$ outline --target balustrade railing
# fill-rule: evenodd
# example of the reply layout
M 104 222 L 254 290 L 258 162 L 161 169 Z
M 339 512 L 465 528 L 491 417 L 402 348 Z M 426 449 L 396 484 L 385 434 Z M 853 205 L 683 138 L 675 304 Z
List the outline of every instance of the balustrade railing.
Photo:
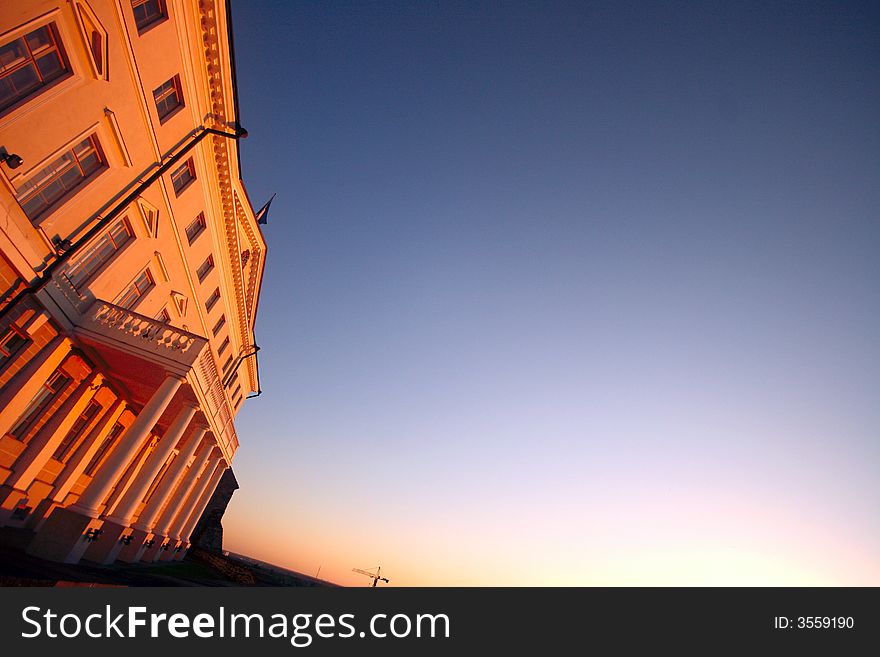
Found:
M 133 347 L 146 350 L 152 353 L 172 359 L 187 367 L 191 366 L 207 342 L 205 338 L 105 301 L 97 300 L 82 315 L 78 324 L 82 328 L 119 341 Z
M 137 351 L 142 351 L 171 360 L 182 370 L 192 368 L 208 406 L 205 411 L 210 417 L 213 431 L 218 444 L 229 461 L 239 445 L 233 422 L 234 418 L 212 353 L 203 347 L 208 343 L 205 338 L 155 319 L 102 300 L 92 301 L 77 290 L 64 273 L 53 275 L 54 286 L 75 311 L 78 317 L 72 318 L 78 330 L 124 345 Z

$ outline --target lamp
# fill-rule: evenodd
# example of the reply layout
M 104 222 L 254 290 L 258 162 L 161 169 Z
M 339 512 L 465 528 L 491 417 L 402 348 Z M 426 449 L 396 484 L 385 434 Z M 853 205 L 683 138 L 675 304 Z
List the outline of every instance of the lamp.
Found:
M 5 151 L 5 148 L 0 154 L 0 162 L 4 163 L 11 169 L 15 169 L 19 167 L 23 164 L 24 160 L 19 155 L 15 154 L 11 154 Z

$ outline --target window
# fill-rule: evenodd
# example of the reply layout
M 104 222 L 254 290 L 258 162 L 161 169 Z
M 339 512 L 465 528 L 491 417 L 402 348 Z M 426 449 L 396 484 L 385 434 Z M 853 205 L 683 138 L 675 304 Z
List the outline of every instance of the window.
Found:
M 174 171 L 171 175 L 171 178 L 176 197 L 178 196 L 196 179 L 194 163 L 191 157 L 186 162 Z
M 239 384 L 236 388 L 232 394 L 233 399 L 241 394 L 241 385 Z
M 50 23 L 0 47 L 0 113 L 22 100 L 48 86 L 53 82 L 71 73 L 54 23 Z
M 142 272 L 132 283 L 119 299 L 116 304 L 124 308 L 130 309 L 145 295 L 155 286 L 154 280 L 148 268 Z
M 204 230 L 206 226 L 206 221 L 203 213 L 201 213 L 186 227 L 186 233 L 189 245 L 192 245 L 196 239 Z
M 222 369 L 224 374 L 224 375 L 228 373 L 228 371 L 231 367 L 233 362 L 233 357 L 230 355 L 225 362 Z
M 30 339 L 23 333 L 14 327 L 8 327 L 0 336 L 0 369 L 13 360 L 16 355 L 21 351 L 30 343 Z
M 220 293 L 219 288 L 216 288 L 208 299 L 205 303 L 206 309 L 209 313 L 212 309 L 220 299 Z
M 131 3 L 135 20 L 140 35 L 163 20 L 167 17 L 166 9 L 164 0 L 132 0 Z
M 64 461 L 77 444 L 91 423 L 102 409 L 102 407 L 97 401 L 91 400 L 83 412 L 76 420 L 69 431 L 56 450 L 52 457 L 60 461 Z
M 228 390 L 232 388 L 232 386 L 238 383 L 239 378 L 238 377 L 238 373 L 236 372 L 232 377 L 230 381 L 226 384 L 225 388 Z
M 22 440 L 33 426 L 42 418 L 44 412 L 65 389 L 71 383 L 72 379 L 60 371 L 56 371 L 43 385 L 38 392 L 32 399 L 14 427 L 10 432 L 13 437 Z
M 157 112 L 161 123 L 163 123 L 173 115 L 176 111 L 184 106 L 179 75 L 176 75 L 157 88 L 153 90 L 154 100 L 156 104 Z
M 106 167 L 106 162 L 96 137 L 92 135 L 77 144 L 70 150 L 65 152 L 33 176 L 16 190 L 16 196 L 26 214 L 32 221 L 64 200 L 67 195 Z
M 79 288 L 112 259 L 119 250 L 132 239 L 133 235 L 132 231 L 126 220 L 122 219 L 116 223 L 105 233 L 81 256 L 71 265 L 66 274 L 69 281 L 75 288 Z
M 166 308 L 164 308 L 156 315 L 155 319 L 165 324 L 170 324 L 171 320 L 171 317 Z
M 200 282 L 203 282 L 209 273 L 213 270 L 214 266 L 214 262 L 213 257 L 209 255 L 205 262 L 201 264 L 197 271 L 197 275 Z
M 121 423 L 116 422 L 107 437 L 101 445 L 89 464 L 84 471 L 87 476 L 92 476 L 105 456 L 116 441 L 123 432 L 125 428 Z
M 221 314 L 221 316 L 213 328 L 212 331 L 213 336 L 216 337 L 219 333 L 225 324 L 226 323 L 225 316 Z
M 222 356 L 225 351 L 229 346 L 230 342 L 229 337 L 226 337 L 221 345 L 218 350 L 218 356 Z

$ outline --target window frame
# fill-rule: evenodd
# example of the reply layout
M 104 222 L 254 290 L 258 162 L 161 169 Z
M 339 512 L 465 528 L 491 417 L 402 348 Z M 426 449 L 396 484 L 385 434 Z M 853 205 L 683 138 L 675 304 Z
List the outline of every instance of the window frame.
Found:
M 65 462 L 74 452 L 79 446 L 86 433 L 93 425 L 103 410 L 103 406 L 95 399 L 91 399 L 83 410 L 73 423 L 51 457 L 60 462 Z
M 146 22 L 140 23 L 136 12 L 136 8 L 147 4 L 154 0 L 131 0 L 131 9 L 138 35 L 142 35 L 163 22 L 168 19 L 167 5 L 165 0 L 155 0 L 158 10 L 158 14 Z
M 216 338 L 226 324 L 225 314 L 221 314 L 220 318 L 218 320 L 215 324 L 212 329 L 212 336 Z
M 200 283 L 203 283 L 214 269 L 215 265 L 214 259 L 212 254 L 209 254 L 205 261 L 200 265 L 196 271 L 197 277 Z
M 185 107 L 185 101 L 181 82 L 179 74 L 176 74 L 153 90 L 154 105 L 159 119 L 160 125 L 164 124 Z M 160 110 L 160 102 L 165 103 L 163 102 L 173 94 L 176 98 L 176 103 L 172 105 Z M 167 85 L 171 85 L 169 89 L 164 91 L 163 90 Z
M 22 95 L 18 95 L 4 106 L 0 102 L 0 117 L 5 116 L 74 74 L 70 59 L 67 55 L 61 36 L 61 32 L 55 20 L 52 20 L 36 26 L 29 26 L 15 37 L 4 42 L 0 47 L 8 46 L 19 40 L 24 41 L 24 47 L 28 54 L 27 58 L 14 66 L 11 70 L 0 75 L 1 80 L 28 65 L 32 65 L 41 83 Z M 55 51 L 61 64 L 60 72 L 50 79 L 45 80 L 37 64 L 37 58 L 34 54 L 26 38 L 44 28 L 48 29 L 52 42 L 50 50 L 39 54 L 44 57 L 51 50 Z
M 176 197 L 178 197 L 197 180 L 194 158 L 190 157 L 179 167 L 170 174 L 171 183 Z M 187 172 L 189 176 L 179 187 L 177 182 L 179 179 L 178 174 L 182 174 L 182 172 Z
M 66 268 L 64 274 L 70 284 L 78 291 L 86 286 L 108 266 L 137 238 L 127 218 L 123 217 L 111 226 L 97 238 L 83 254 L 76 257 L 73 263 Z M 77 282 L 71 274 L 75 268 L 90 260 L 93 255 L 97 256 L 106 239 L 115 248 L 105 256 L 95 257 L 91 262 L 96 263 L 90 271 L 81 281 Z M 123 232 L 129 237 L 118 244 L 113 235 L 113 231 L 122 224 Z
M 14 325 L 9 325 L 0 336 L 0 373 L 4 370 L 6 366 L 15 361 L 18 356 L 26 350 L 33 341 L 27 333 Z M 9 349 L 7 346 L 15 335 L 22 340 L 13 349 Z
M 189 245 L 192 246 L 198 238 L 206 229 L 206 219 L 203 212 L 200 212 L 186 227 L 185 232 Z M 191 234 L 190 229 L 194 227 L 195 226 L 198 228 Z
M 92 181 L 109 168 L 107 157 L 96 132 L 92 132 L 63 150 L 34 170 L 30 171 L 26 179 L 15 187 L 15 197 L 24 214 L 32 223 L 45 218 L 67 203 Z M 35 197 L 42 196 L 49 187 L 62 180 L 62 176 L 75 167 L 79 169 L 81 175 L 72 186 L 63 188 L 61 193 L 52 200 L 44 203 L 40 209 L 32 214 L 28 210 L 25 204 Z M 81 156 L 75 151 L 87 141 L 91 150 L 86 157 L 94 153 L 97 158 L 97 166 L 87 173 L 81 161 Z M 33 183 L 34 179 L 54 168 L 38 185 Z M 64 164 L 65 156 L 73 156 L 73 164 Z M 21 190 L 33 185 L 25 194 Z
M 20 442 L 27 443 L 32 436 L 34 427 L 43 416 L 46 410 L 51 407 L 55 400 L 62 395 L 73 382 L 73 377 L 68 374 L 62 368 L 58 368 L 52 374 L 39 388 L 13 426 L 9 429 L 8 434 Z M 58 385 L 57 388 L 50 387 Z
M 118 420 L 110 430 L 96 452 L 83 471 L 86 476 L 93 477 L 99 468 L 102 462 L 112 449 L 119 438 L 125 431 L 128 428 Z
M 134 311 L 134 309 L 156 286 L 156 280 L 149 267 L 140 271 L 130 282 L 122 293 L 117 297 L 115 305 L 130 311 Z M 137 282 L 143 277 L 146 277 L 150 284 L 142 291 Z M 121 302 L 130 294 L 135 294 L 129 306 Z
M 212 309 L 216 306 L 219 301 L 221 300 L 222 296 L 218 286 L 211 294 L 209 298 L 205 302 L 205 307 L 207 312 L 210 313 Z

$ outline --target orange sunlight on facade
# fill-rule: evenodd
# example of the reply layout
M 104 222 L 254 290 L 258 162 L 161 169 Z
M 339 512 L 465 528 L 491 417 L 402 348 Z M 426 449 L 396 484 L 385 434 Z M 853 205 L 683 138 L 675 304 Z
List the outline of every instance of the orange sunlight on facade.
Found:
M 30 554 L 57 561 L 132 562 L 183 558 L 193 529 L 239 445 L 233 420 L 247 395 L 259 392 L 254 326 L 266 247 L 240 177 L 237 140 L 247 134 L 239 127 L 228 9 L 225 0 L 21 0 L 0 3 L 0 316 L 0 539 L 23 546 Z

